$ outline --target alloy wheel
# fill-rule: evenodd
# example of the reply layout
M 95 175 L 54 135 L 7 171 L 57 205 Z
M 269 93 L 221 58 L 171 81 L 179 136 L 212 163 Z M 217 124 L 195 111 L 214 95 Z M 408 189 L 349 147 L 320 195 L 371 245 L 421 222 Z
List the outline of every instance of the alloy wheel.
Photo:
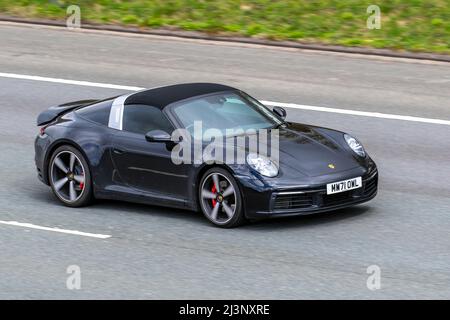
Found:
M 60 199 L 68 203 L 73 203 L 80 199 L 85 189 L 85 169 L 79 158 L 72 151 L 62 151 L 53 158 L 51 166 L 51 182 L 55 192 Z
M 212 221 L 218 224 L 225 224 L 232 219 L 236 211 L 237 203 L 236 191 L 233 185 L 225 175 L 213 172 L 205 178 L 201 187 L 200 198 L 201 196 L 201 204 L 204 211 Z

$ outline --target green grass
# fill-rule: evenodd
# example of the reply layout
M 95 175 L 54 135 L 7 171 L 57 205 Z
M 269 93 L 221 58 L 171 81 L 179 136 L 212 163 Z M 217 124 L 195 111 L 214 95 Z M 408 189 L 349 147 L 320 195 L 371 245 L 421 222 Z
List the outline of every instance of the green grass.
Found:
M 66 20 L 66 7 L 72 3 L 81 6 L 82 22 L 128 25 L 146 28 L 175 28 L 185 30 L 193 30 L 216 34 L 225 34 L 281 40 L 294 40 L 306 43 L 322 43 L 349 46 L 358 46 L 444 53 L 450 53 L 450 0 L 393 0 L 389 1 L 323 0 L 250 0 L 246 1 L 230 0 L 133 0 L 126 1 L 114 0 L 90 1 L 86 0 L 14 0 L 0 0 L 0 13 L 8 15 Z M 370 4 L 377 4 L 381 7 L 382 19 L 381 30 L 369 30 L 366 26 L 367 15 L 366 10 Z

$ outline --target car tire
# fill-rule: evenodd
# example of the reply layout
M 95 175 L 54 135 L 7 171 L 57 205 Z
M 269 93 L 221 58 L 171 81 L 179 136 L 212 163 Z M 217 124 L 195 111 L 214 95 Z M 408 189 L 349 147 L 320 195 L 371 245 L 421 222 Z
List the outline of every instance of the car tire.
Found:
M 83 155 L 79 150 L 72 146 L 68 145 L 59 146 L 53 153 L 48 164 L 48 172 L 49 182 L 53 192 L 58 199 L 65 205 L 69 207 L 81 207 L 90 204 L 93 198 L 92 183 L 91 176 L 88 164 Z
M 206 171 L 201 178 L 198 190 L 198 196 L 200 209 L 208 220 L 216 226 L 224 228 L 232 228 L 243 224 L 245 221 L 244 207 L 240 187 L 232 175 L 225 169 L 219 167 L 215 167 Z

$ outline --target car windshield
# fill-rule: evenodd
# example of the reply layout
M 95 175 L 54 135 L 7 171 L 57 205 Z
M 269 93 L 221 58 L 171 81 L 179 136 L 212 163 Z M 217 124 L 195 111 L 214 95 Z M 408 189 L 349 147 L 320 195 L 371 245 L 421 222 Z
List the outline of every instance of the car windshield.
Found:
M 202 130 L 204 132 L 209 129 L 214 129 L 218 130 L 225 136 L 235 135 L 240 131 L 266 129 L 282 124 L 282 121 L 277 118 L 269 109 L 256 100 L 242 93 L 232 92 L 225 92 L 199 97 L 175 104 L 173 108 L 173 112 L 182 124 L 192 135 L 194 131 L 194 122 L 201 122 Z

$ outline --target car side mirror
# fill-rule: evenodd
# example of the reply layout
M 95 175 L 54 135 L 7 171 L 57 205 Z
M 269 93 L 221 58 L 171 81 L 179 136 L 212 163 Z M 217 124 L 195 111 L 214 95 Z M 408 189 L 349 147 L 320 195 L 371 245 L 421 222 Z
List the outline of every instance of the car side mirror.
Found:
M 164 143 L 168 142 L 172 142 L 171 137 L 171 135 L 166 132 L 162 130 L 152 130 L 145 135 L 145 139 L 149 142 L 164 142 Z
M 287 113 L 285 109 L 281 107 L 277 106 L 273 107 L 273 112 L 277 115 L 282 119 L 285 120 Z

